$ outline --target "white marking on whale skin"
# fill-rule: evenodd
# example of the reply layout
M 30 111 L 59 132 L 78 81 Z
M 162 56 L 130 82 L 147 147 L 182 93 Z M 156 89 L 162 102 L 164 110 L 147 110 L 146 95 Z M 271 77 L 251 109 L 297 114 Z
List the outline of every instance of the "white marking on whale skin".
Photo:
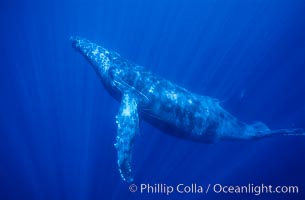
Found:
M 166 95 L 167 97 L 174 101 L 177 101 L 177 94 L 175 92 L 171 91 L 172 92 L 167 92 Z
M 103 65 L 102 69 L 103 73 L 106 73 L 108 70 L 110 66 L 110 61 L 108 57 L 107 56 L 106 57 L 104 53 L 100 53 L 100 55 L 99 56 L 102 61 L 102 67 Z
M 92 51 L 92 53 L 95 57 L 99 52 L 98 49 L 96 47 L 96 49 Z
M 124 108 L 122 110 L 122 114 L 120 115 L 125 116 L 131 116 L 132 107 L 136 106 L 135 105 L 135 102 L 131 104 L 126 104 Z M 126 99 L 126 101 L 130 101 L 129 98 L 129 96 L 125 97 Z M 133 112 L 135 112 L 134 109 Z
M 131 115 L 130 108 L 131 107 L 128 107 L 124 109 L 122 113 L 123 116 L 130 116 Z
M 166 80 L 153 75 L 152 73 L 145 71 L 142 67 L 133 64 L 122 58 L 118 53 L 109 51 L 86 39 L 78 37 L 71 37 L 72 45 L 78 50 L 91 62 L 106 88 L 116 99 L 121 100 L 121 104 L 119 112 L 116 117 L 117 129 L 117 134 L 115 146 L 117 150 L 119 171 L 122 179 L 125 181 L 133 181 L 131 170 L 132 149 L 137 131 L 138 133 L 139 111 L 147 117 L 147 121 L 153 125 L 162 125 L 157 128 L 168 127 L 173 127 L 173 130 L 165 130 L 167 132 L 185 139 L 188 139 L 200 142 L 214 142 L 227 139 L 234 140 L 260 138 L 275 135 L 305 135 L 305 129 L 292 129 L 270 130 L 266 125 L 261 122 L 250 124 L 243 123 L 221 107 L 218 100 L 207 96 L 203 96 L 195 94 Z

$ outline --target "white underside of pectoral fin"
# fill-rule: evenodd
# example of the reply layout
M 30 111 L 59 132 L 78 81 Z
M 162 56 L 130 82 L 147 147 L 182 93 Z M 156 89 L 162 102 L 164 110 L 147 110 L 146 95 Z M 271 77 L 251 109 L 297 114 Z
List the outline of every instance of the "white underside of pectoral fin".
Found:
M 137 109 L 137 102 L 135 98 L 134 98 L 132 94 L 127 93 L 123 95 L 121 104 L 118 115 L 116 116 L 117 130 L 117 134 L 115 147 L 117 148 L 118 160 L 118 165 L 120 174 L 123 180 L 129 182 L 133 181 L 131 166 L 132 155 L 132 151 L 134 143 L 135 136 L 138 132 L 139 120 Z

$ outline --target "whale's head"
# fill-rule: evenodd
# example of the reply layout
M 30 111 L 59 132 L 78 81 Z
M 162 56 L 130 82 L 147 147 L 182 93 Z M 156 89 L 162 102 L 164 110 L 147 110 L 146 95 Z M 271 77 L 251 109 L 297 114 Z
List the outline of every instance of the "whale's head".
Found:
M 100 46 L 92 42 L 87 39 L 79 37 L 71 37 L 70 39 L 72 42 L 72 46 L 82 54 L 86 57 L 86 58 L 94 67 L 96 71 L 101 77 L 103 79 L 108 71 L 109 67 L 113 65 L 113 61 L 116 60 L 119 55 L 115 52 L 111 52 Z
M 128 89 L 128 81 L 132 81 L 137 77 L 134 75 L 139 67 L 135 67 L 129 63 L 126 59 L 122 58 L 119 54 L 113 51 L 110 51 L 106 49 L 87 39 L 80 37 L 71 37 L 70 39 L 72 42 L 72 46 L 86 58 L 90 62 L 97 73 L 100 77 L 103 83 L 106 88 L 115 98 L 120 99 L 125 90 Z

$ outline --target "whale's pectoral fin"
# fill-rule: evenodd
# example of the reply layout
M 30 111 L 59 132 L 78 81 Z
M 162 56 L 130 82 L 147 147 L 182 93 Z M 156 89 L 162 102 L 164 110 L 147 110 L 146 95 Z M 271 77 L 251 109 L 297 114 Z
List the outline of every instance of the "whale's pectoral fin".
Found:
M 137 109 L 137 102 L 134 96 L 130 92 L 123 95 L 121 104 L 118 115 L 116 117 L 116 122 L 118 126 L 117 130 L 117 134 L 115 148 L 116 146 L 118 157 L 118 165 L 120 174 L 123 180 L 129 182 L 133 181 L 131 170 L 132 149 L 134 144 L 135 135 L 137 134 L 138 130 L 139 119 Z

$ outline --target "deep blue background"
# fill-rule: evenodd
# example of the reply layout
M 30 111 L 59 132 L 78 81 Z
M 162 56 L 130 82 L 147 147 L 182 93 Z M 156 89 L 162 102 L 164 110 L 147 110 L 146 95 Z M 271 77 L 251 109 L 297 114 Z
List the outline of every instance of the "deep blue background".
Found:
M 288 1 L 284 0 L 238 0 L 234 1 L 218 0 L 155 0 L 65 0 L 44 1 L 36 0 L 18 1 L 1 0 L 0 5 L 0 192 L 0 199 L 74 199 L 196 199 L 305 199 L 305 137 L 277 137 L 245 142 L 222 142 L 215 144 L 201 144 L 174 138 L 143 122 L 134 149 L 133 166 L 136 184 L 145 183 L 163 183 L 169 185 L 181 183 L 245 185 L 249 183 L 280 185 L 298 185 L 301 193 L 297 195 L 222 195 L 211 194 L 205 195 L 147 195 L 129 192 L 127 183 L 122 182 L 117 169 L 114 144 L 116 132 L 115 116 L 120 105 L 108 95 L 89 63 L 71 47 L 69 39 L 70 35 L 79 35 L 97 42 L 107 48 L 118 52 L 130 60 L 194 92 L 218 98 L 226 109 L 247 123 L 262 121 L 273 129 L 298 127 L 305 128 L 305 0 Z

